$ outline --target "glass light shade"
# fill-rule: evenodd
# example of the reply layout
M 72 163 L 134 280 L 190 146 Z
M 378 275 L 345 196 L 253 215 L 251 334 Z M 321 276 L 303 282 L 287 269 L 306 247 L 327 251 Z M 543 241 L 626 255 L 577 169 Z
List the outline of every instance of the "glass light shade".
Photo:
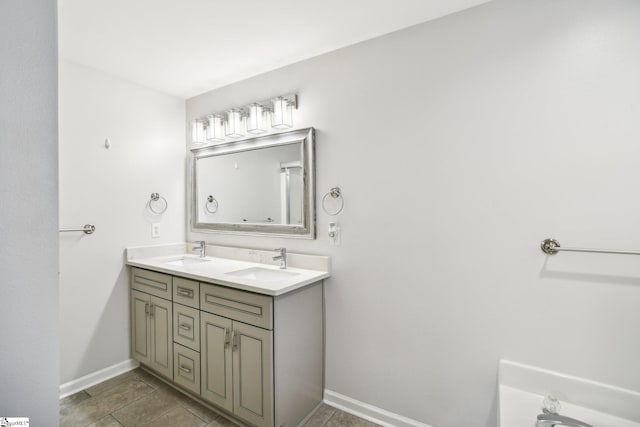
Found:
M 244 136 L 244 132 L 242 128 L 242 116 L 240 111 L 236 109 L 231 110 L 227 111 L 227 120 L 225 123 L 225 135 L 230 138 L 239 138 Z
M 283 97 L 278 97 L 273 100 L 273 110 L 271 122 L 272 127 L 276 129 L 287 129 L 293 127 L 293 122 L 292 115 L 293 105 Z
M 206 143 L 205 130 L 205 122 L 201 120 L 196 119 L 191 122 L 192 126 L 191 135 L 192 133 L 192 142 L 201 144 Z
M 219 142 L 224 141 L 224 120 L 222 116 L 216 115 L 210 115 L 208 118 L 208 125 L 206 129 L 206 139 L 211 142 Z
M 266 112 L 262 105 L 255 103 L 250 105 L 248 109 L 248 115 L 246 123 L 247 132 L 254 134 L 258 134 L 266 132 L 267 128 L 266 119 Z

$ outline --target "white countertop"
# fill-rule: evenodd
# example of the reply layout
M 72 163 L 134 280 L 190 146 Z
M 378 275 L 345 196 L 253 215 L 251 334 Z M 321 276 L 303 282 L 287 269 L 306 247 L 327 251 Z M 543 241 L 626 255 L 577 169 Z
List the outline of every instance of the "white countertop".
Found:
M 165 247 L 149 247 L 153 250 L 144 250 L 147 248 L 127 248 L 127 265 L 182 277 L 203 282 L 209 282 L 247 291 L 273 296 L 279 296 L 329 277 L 328 264 L 328 257 L 317 256 L 321 262 L 314 264 L 320 266 L 327 266 L 322 270 L 315 270 L 290 266 L 284 271 L 296 274 L 275 280 L 259 280 L 227 274 L 240 270 L 257 267 L 277 272 L 281 269 L 276 265 L 254 262 L 246 260 L 212 256 L 205 257 L 206 261 L 182 266 L 167 264 L 167 262 L 181 258 L 200 258 L 196 255 L 186 254 L 181 250 L 173 251 Z M 268 251 L 264 251 L 236 248 L 232 248 L 233 253 L 237 254 L 243 251 L 250 255 L 266 252 L 269 256 L 275 255 Z M 297 256 L 305 259 L 313 256 L 290 254 L 290 258 L 295 260 Z M 221 247 L 213 247 L 212 252 L 220 253 L 225 249 Z M 181 245 L 174 245 L 178 250 Z M 161 256 L 154 256 L 161 252 Z M 264 260 L 264 255 L 259 258 Z M 310 264 L 307 259 L 306 264 Z

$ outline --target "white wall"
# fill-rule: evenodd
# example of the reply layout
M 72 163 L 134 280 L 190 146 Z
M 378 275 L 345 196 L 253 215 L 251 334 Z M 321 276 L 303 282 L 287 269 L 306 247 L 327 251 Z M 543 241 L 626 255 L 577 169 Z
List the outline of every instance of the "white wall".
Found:
M 184 241 L 185 200 L 184 101 L 110 76 L 98 71 L 61 60 L 60 65 L 60 227 L 78 227 L 90 222 L 97 227 L 95 234 L 65 233 L 60 234 L 60 261 L 61 383 L 65 383 L 101 369 L 129 359 L 129 341 L 128 282 L 124 260 L 124 247 Z M 153 217 L 145 208 L 152 192 L 157 192 L 168 200 L 168 210 L 160 217 Z M 151 239 L 151 222 L 161 222 L 161 238 Z M 106 137 L 111 140 L 111 148 L 107 150 L 104 145 Z
M 640 338 L 640 265 L 635 257 L 564 253 L 548 258 L 539 249 L 540 240 L 553 236 L 565 245 L 640 249 L 638 192 L 640 147 L 640 2 L 628 0 L 603 1 L 591 0 L 495 1 L 480 7 L 318 57 L 195 97 L 187 101 L 187 119 L 296 90 L 300 101 L 296 127 L 317 127 L 317 201 L 334 185 L 342 186 L 346 209 L 338 218 L 343 230 L 342 246 L 329 246 L 325 228 L 331 218 L 318 209 L 319 236 L 316 241 L 188 233 L 188 237 L 219 244 L 272 248 L 283 245 L 292 251 L 332 255 L 333 275 L 326 283 L 326 388 L 437 427 L 496 425 L 496 375 L 498 358 L 507 358 L 640 391 Z
M 58 391 L 59 369 L 58 336 L 58 266 L 57 157 L 56 4 L 50 1 L 3 0 L 0 4 L 0 268 L 2 279 L 0 286 L 1 321 L 0 332 L 0 416 L 16 416 L 29 417 L 32 425 L 58 426 Z

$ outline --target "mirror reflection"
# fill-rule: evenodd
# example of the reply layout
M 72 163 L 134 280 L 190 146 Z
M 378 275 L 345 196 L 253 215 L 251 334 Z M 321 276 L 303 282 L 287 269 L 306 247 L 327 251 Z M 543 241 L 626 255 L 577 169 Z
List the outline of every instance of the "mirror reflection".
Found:
M 198 200 L 204 201 L 198 212 L 198 222 L 237 223 L 272 224 L 302 224 L 302 201 L 303 181 L 302 148 L 300 143 L 216 156 L 199 159 L 196 178 L 198 185 Z
M 192 218 L 194 231 L 213 231 L 267 234 L 314 238 L 313 191 L 313 129 L 300 130 L 192 150 Z

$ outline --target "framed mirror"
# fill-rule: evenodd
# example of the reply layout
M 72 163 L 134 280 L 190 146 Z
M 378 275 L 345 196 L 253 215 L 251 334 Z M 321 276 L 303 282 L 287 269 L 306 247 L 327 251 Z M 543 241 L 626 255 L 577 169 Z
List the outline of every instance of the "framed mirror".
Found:
M 191 186 L 189 208 L 189 216 L 192 231 L 267 235 L 315 239 L 315 183 L 314 128 L 298 130 L 199 148 L 191 149 L 190 170 Z

